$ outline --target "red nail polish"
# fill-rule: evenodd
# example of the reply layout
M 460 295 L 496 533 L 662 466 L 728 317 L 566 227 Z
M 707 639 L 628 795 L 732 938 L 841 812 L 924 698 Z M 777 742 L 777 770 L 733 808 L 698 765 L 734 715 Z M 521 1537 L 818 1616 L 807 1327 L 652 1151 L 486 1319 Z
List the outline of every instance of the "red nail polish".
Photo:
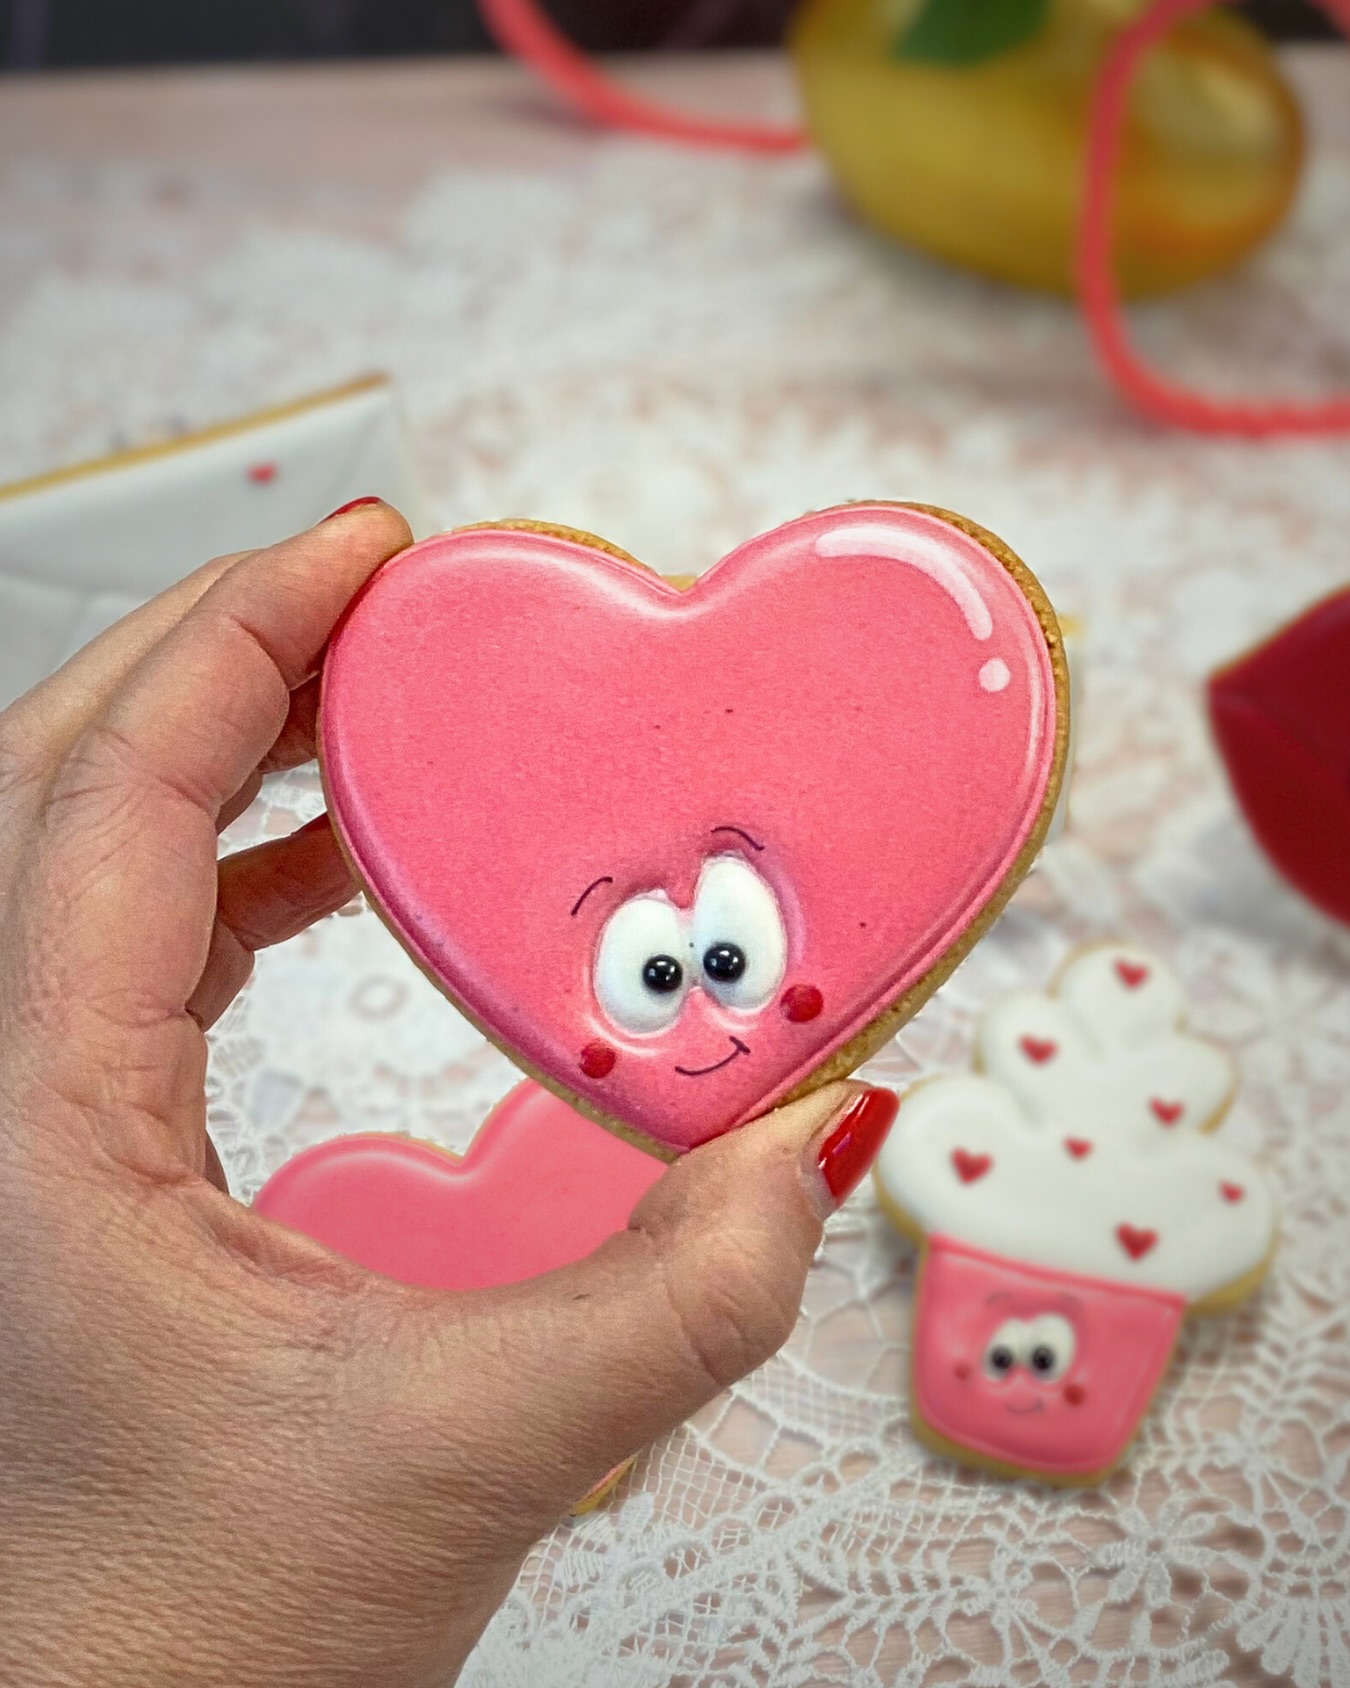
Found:
M 338 508 L 322 520 L 327 521 L 332 520 L 360 507 L 377 504 L 382 501 L 376 496 L 365 496 L 353 500 Z
M 857 1187 L 873 1162 L 888 1133 L 898 1108 L 898 1098 L 891 1090 L 878 1087 L 870 1087 L 857 1097 L 843 1117 L 820 1145 L 817 1164 L 833 1200 L 838 1205 Z

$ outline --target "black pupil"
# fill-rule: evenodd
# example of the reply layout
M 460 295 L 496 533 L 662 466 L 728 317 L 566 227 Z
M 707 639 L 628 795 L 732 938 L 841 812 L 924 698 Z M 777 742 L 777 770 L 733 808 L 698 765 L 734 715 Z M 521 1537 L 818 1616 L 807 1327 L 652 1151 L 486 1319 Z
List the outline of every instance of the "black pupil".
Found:
M 1042 1344 L 1034 1348 L 1030 1357 L 1033 1370 L 1043 1373 L 1053 1370 L 1056 1362 L 1056 1356 L 1054 1350 L 1047 1345 Z
M 1003 1345 L 998 1345 L 991 1350 L 989 1356 L 989 1363 L 994 1370 L 1001 1372 L 1009 1370 L 1014 1362 L 1014 1357 L 1010 1349 Z
M 746 956 L 739 946 L 729 943 L 718 943 L 709 947 L 703 956 L 703 968 L 710 977 L 720 982 L 730 983 L 740 979 L 746 970 Z
M 644 966 L 642 976 L 644 984 L 652 991 L 662 994 L 669 994 L 679 988 L 683 978 L 683 971 L 679 961 L 668 955 L 657 955 L 648 959 Z

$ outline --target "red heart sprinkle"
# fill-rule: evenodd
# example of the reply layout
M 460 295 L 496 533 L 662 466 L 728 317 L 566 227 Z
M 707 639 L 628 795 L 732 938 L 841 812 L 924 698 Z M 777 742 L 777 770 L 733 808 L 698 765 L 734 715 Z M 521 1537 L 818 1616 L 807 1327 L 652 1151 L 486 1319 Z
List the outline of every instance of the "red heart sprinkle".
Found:
M 277 464 L 265 462 L 254 465 L 248 469 L 248 479 L 256 484 L 266 484 L 275 479 L 278 473 Z
M 1137 1228 L 1127 1223 L 1123 1223 L 1117 1227 L 1116 1235 L 1119 1242 L 1130 1258 L 1136 1260 L 1140 1259 L 1154 1247 L 1158 1239 L 1156 1230 Z
M 1224 1181 L 1220 1183 L 1220 1190 L 1226 1202 L 1235 1203 L 1245 1198 L 1245 1188 L 1238 1184 Z
M 1149 967 L 1120 958 L 1115 961 L 1115 971 L 1127 989 L 1136 989 L 1149 978 Z
M 952 1152 L 952 1159 L 956 1172 L 963 1183 L 971 1183 L 982 1177 L 992 1166 L 992 1156 L 987 1153 L 973 1153 L 959 1147 Z
M 1025 1055 L 1035 1064 L 1042 1064 L 1051 1059 L 1057 1052 L 1057 1044 L 1049 1040 L 1042 1040 L 1029 1035 L 1020 1039 L 1020 1047 Z
M 1091 1152 L 1093 1145 L 1090 1140 L 1078 1138 L 1064 1138 L 1064 1145 L 1070 1155 L 1074 1158 L 1083 1158 Z
M 1155 1098 L 1150 1101 L 1151 1110 L 1162 1124 L 1171 1127 L 1180 1118 L 1184 1110 L 1184 1105 L 1179 1102 L 1167 1102 Z

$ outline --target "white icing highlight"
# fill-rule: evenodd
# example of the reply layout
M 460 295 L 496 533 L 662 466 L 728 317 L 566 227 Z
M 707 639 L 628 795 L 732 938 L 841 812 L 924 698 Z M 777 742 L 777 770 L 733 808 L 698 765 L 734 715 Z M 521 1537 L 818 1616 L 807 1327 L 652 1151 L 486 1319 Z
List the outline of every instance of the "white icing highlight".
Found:
M 1022 1263 L 1163 1290 L 1195 1302 L 1256 1272 L 1269 1255 L 1276 1235 L 1276 1208 L 1269 1186 L 1250 1160 L 1210 1136 L 1159 1132 L 1150 1147 L 1131 1137 L 1083 1129 L 1091 1152 L 1071 1154 L 1057 1125 L 1030 1120 L 1006 1091 L 988 1078 L 962 1074 L 921 1084 L 906 1097 L 877 1163 L 877 1175 L 889 1200 L 926 1233 L 944 1235 Z M 975 1176 L 968 1174 L 986 1156 L 988 1162 Z
M 1179 982 L 1164 964 L 1141 951 L 1121 946 L 1100 946 L 1078 956 L 1065 971 L 1053 997 L 1031 992 L 1012 992 L 985 1013 L 976 1036 L 977 1065 L 1011 1092 L 1031 1117 L 1086 1136 L 1105 1131 L 1132 1135 L 1143 1145 L 1164 1134 L 1209 1129 L 1220 1119 L 1233 1090 L 1234 1072 L 1225 1052 L 1178 1029 L 1186 1006 Z
M 994 658 L 984 664 L 979 671 L 978 677 L 982 689 L 991 693 L 996 693 L 1005 689 L 1010 682 L 1011 676 L 1008 666 L 1001 658 Z
M 981 642 L 991 638 L 994 619 L 976 584 L 965 571 L 959 554 L 949 541 L 910 530 L 901 534 L 879 523 L 859 523 L 836 528 L 818 538 L 814 547 L 818 556 L 860 555 L 885 557 L 915 567 L 941 586 L 959 607 L 973 636 Z

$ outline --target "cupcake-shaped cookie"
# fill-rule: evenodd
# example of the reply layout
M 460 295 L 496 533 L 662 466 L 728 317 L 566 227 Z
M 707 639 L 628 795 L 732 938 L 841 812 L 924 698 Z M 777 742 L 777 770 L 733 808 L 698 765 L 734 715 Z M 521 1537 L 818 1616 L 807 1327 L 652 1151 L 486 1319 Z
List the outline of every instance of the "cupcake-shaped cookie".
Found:
M 1097 1482 L 1120 1461 L 1163 1375 L 1184 1316 L 1231 1309 L 1257 1286 L 1273 1254 L 1277 1229 L 1276 1206 L 1266 1181 L 1249 1159 L 1212 1137 L 1155 1123 L 1149 1135 L 1112 1112 L 1035 1119 L 1008 1089 L 988 1077 L 961 1074 L 921 1084 L 907 1096 L 875 1170 L 881 1200 L 895 1222 L 922 1245 L 912 1347 L 912 1412 L 918 1433 L 932 1446 L 972 1464 L 1062 1483 Z

